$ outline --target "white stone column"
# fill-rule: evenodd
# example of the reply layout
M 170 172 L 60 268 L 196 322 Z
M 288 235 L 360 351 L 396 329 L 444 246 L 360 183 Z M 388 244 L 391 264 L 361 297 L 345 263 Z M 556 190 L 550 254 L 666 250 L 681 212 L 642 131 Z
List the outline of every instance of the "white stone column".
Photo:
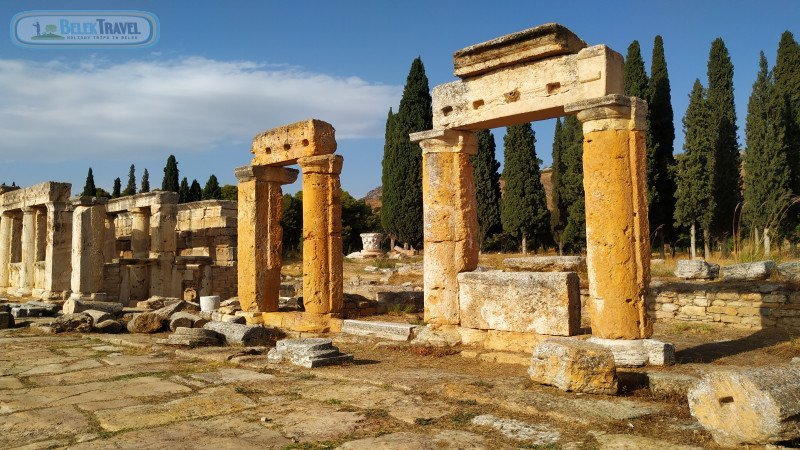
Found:
M 45 265 L 44 282 L 42 298 L 49 299 L 61 299 L 70 289 L 72 232 L 72 214 L 66 202 L 50 202 L 46 204 L 44 241 Z
M 9 265 L 11 261 L 11 241 L 13 218 L 10 214 L 3 212 L 0 216 L 0 294 L 5 294 L 9 286 Z
M 176 227 L 177 204 L 171 203 L 162 203 L 151 206 L 150 213 L 149 230 L 150 234 L 149 257 L 156 259 L 155 265 L 151 266 L 150 277 L 150 295 L 156 295 L 168 297 L 181 297 L 180 288 L 175 289 L 172 282 L 174 270 L 175 256 L 177 250 Z
M 20 284 L 17 293 L 18 296 L 27 296 L 31 295 L 34 281 L 34 265 L 36 257 L 35 220 L 36 216 L 36 209 L 31 207 L 22 208 L 23 216 L 22 220 L 21 251 Z
M 103 290 L 103 274 L 106 216 L 105 198 L 87 197 L 75 197 L 71 199 L 73 207 L 72 236 L 71 245 L 72 249 L 71 262 L 72 269 L 71 280 L 72 299 L 97 299 L 97 294 Z
M 117 216 L 113 214 L 107 214 L 104 223 L 105 230 L 104 235 L 104 246 L 103 248 L 104 262 L 108 263 L 112 263 L 114 260 L 119 258 L 116 248 L 116 230 L 115 221 Z
M 131 249 L 133 258 L 149 258 L 149 249 L 150 239 L 149 232 L 150 230 L 148 213 L 145 209 L 137 208 L 129 211 L 132 219 L 131 234 Z

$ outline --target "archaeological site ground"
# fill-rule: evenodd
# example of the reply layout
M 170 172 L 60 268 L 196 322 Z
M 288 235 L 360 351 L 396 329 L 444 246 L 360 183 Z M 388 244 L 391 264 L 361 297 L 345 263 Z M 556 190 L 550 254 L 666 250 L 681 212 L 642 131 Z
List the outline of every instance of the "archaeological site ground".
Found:
M 250 164 L 224 168 L 237 179 L 237 200 L 179 201 L 179 193 L 159 190 L 111 198 L 81 195 L 72 184 L 52 180 L 25 187 L 3 185 L 0 190 L 0 448 L 139 448 L 458 449 L 533 448 L 600 449 L 776 448 L 800 446 L 800 263 L 787 258 L 692 258 L 684 254 L 662 255 L 664 242 L 652 243 L 662 230 L 650 230 L 648 153 L 652 148 L 650 103 L 627 91 L 625 58 L 607 45 L 586 42 L 561 24 L 549 23 L 462 48 L 453 57 L 455 80 L 431 89 L 432 128 L 405 134 L 421 150 L 422 246 L 391 246 L 385 232 L 362 233 L 363 250 L 345 254 L 341 173 L 350 161 L 342 155 L 335 122 L 321 116 L 262 131 L 252 138 Z M 568 116 L 579 123 L 585 233 L 575 254 L 483 251 L 474 158 L 479 152 L 479 131 Z M 302 180 L 302 249 L 294 255 L 284 251 L 284 188 Z

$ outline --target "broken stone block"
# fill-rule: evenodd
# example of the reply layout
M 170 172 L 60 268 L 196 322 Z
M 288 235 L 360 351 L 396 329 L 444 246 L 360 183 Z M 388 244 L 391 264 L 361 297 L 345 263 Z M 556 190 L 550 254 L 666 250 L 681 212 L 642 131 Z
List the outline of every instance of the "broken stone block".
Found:
M 149 299 L 137 302 L 136 307 L 141 308 L 152 310 L 159 309 L 164 307 L 170 304 L 181 302 L 182 300 L 178 298 L 170 297 L 153 296 L 149 298 Z
M 175 313 L 180 312 L 185 312 L 196 313 L 200 310 L 198 305 L 190 302 L 182 301 L 171 303 L 166 304 L 165 306 L 154 311 L 153 312 L 158 315 L 167 320 L 171 318 Z
M 619 367 L 637 367 L 647 365 L 656 365 L 661 366 L 674 364 L 674 345 L 651 339 L 606 339 L 595 337 L 590 337 L 588 342 L 600 345 L 611 350 L 614 356 L 615 364 Z
M 214 331 L 201 328 L 177 327 L 174 331 L 168 338 L 158 340 L 158 343 L 168 345 L 176 345 L 192 347 L 209 346 L 217 346 L 222 344 L 222 336 Z
M 578 333 L 580 326 L 580 293 L 578 276 L 573 272 L 552 272 L 548 273 L 528 272 L 468 272 L 458 274 L 461 326 L 476 329 L 521 332 L 530 332 L 539 334 L 569 336 Z
M 89 315 L 92 317 L 95 324 L 108 320 L 112 320 L 113 316 L 107 312 L 95 310 L 87 310 L 82 312 Z
M 231 314 L 223 314 L 216 311 L 210 313 L 211 321 L 225 322 L 232 323 L 242 324 L 246 324 L 246 318 L 243 316 L 238 316 Z
M 776 366 L 714 371 L 705 375 L 702 380 L 689 391 L 688 398 L 691 414 L 710 432 L 717 443 L 726 446 L 736 446 L 746 444 L 762 445 L 800 438 L 800 366 L 796 365 Z
M 783 279 L 787 281 L 800 282 L 800 261 L 795 261 L 779 264 L 777 267 L 778 272 Z
M 347 354 L 342 354 L 337 347 L 333 346 L 331 339 L 319 338 L 304 338 L 302 339 L 287 339 L 281 340 L 276 343 L 276 347 L 269 351 L 267 356 L 269 361 L 274 363 L 285 362 L 289 362 L 295 365 L 310 368 L 352 362 L 354 356 Z
M 127 330 L 132 333 L 155 333 L 161 330 L 163 327 L 165 319 L 160 315 L 154 312 L 143 312 L 145 313 L 134 314 L 131 320 L 127 324 Z
M 537 345 L 534 349 L 530 367 L 528 373 L 533 381 L 542 384 L 555 386 L 565 391 L 581 392 L 595 394 L 617 395 L 618 385 L 614 356 L 610 350 L 597 344 L 570 338 L 550 338 Z
M 15 325 L 14 317 L 10 312 L 2 311 L 0 314 L 0 330 L 3 329 L 13 328 Z
M 407 341 L 411 339 L 417 326 L 404 323 L 397 323 L 378 321 L 343 320 L 341 332 L 349 334 L 401 341 Z
M 50 325 L 50 333 L 57 333 L 75 331 L 87 333 L 91 331 L 93 323 L 93 320 L 91 316 L 85 313 L 78 313 L 74 314 L 66 314 L 59 317 Z
M 10 309 L 12 316 L 16 318 L 33 317 L 45 317 L 54 315 L 53 311 L 49 308 L 47 308 L 40 306 L 28 304 L 26 304 L 15 306 Z
M 196 328 L 203 328 L 201 327 L 210 321 L 204 319 L 197 315 L 187 312 L 178 312 L 170 315 L 170 320 L 169 327 L 171 331 L 175 331 L 175 329 L 179 327 Z
M 94 330 L 100 333 L 104 333 L 113 334 L 120 333 L 123 329 L 123 325 L 119 322 L 115 320 L 105 320 L 94 324 Z
M 652 394 L 658 397 L 685 397 L 689 390 L 701 380 L 696 376 L 672 372 L 661 372 L 649 371 L 646 373 L 648 386 Z
M 83 312 L 89 310 L 103 311 L 115 315 L 119 314 L 123 310 L 123 305 L 119 303 L 111 302 L 90 301 L 73 299 L 69 299 L 63 304 L 62 311 L 65 314 L 73 314 Z
M 727 266 L 722 269 L 722 281 L 759 281 L 768 279 L 776 268 L 776 264 L 773 260 L 738 264 Z
M 719 274 L 720 267 L 718 264 L 708 263 L 707 261 L 694 259 L 696 260 L 678 260 L 675 268 L 674 275 L 679 278 L 686 279 L 715 279 Z
M 283 166 L 297 164 L 299 158 L 331 154 L 336 150 L 337 146 L 335 138 L 335 131 L 332 125 L 320 120 L 311 119 L 279 127 L 259 134 L 252 140 L 253 165 L 278 165 Z
M 503 260 L 503 264 L 506 268 L 519 271 L 546 272 L 576 272 L 585 265 L 585 258 L 581 256 L 530 256 L 528 257 L 507 258 Z
M 252 326 L 236 323 L 215 321 L 211 321 L 204 325 L 203 329 L 214 331 L 223 336 L 226 344 L 230 345 L 257 346 L 269 345 L 274 340 L 273 333 L 268 329 L 260 325 Z
M 495 429 L 508 438 L 516 440 L 525 441 L 530 445 L 539 446 L 550 446 L 556 444 L 560 439 L 560 431 L 547 424 L 532 424 L 513 419 L 497 417 L 489 414 L 484 414 L 474 417 L 471 421 L 473 425 L 484 426 Z

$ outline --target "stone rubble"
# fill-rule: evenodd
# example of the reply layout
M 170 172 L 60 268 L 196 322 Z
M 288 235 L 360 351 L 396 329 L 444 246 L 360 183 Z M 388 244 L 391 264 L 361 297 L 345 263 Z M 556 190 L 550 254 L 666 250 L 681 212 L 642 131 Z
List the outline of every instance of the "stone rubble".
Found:
M 267 357 L 270 362 L 275 363 L 286 362 L 303 367 L 310 368 L 348 363 L 352 362 L 354 356 L 341 353 L 338 348 L 333 345 L 331 339 L 319 338 L 302 338 L 300 339 L 286 339 L 277 341 L 276 346 L 268 352 Z
M 763 261 L 738 264 L 722 267 L 722 281 L 762 281 L 768 279 L 776 269 L 776 265 L 773 260 Z
M 85 333 L 91 332 L 93 324 L 92 316 L 84 312 L 80 313 L 70 314 L 65 314 L 55 319 L 50 325 L 50 332 L 53 333 L 69 332 L 74 331 Z
M 248 347 L 270 345 L 275 339 L 277 332 L 260 325 L 251 326 L 237 323 L 212 321 L 205 324 L 203 328 L 217 333 L 224 336 L 224 340 L 227 345 L 236 345 Z
M 679 278 L 686 279 L 714 279 L 718 277 L 720 269 L 720 265 L 697 259 L 693 260 L 682 259 L 677 261 L 674 275 Z
M 143 333 L 147 334 L 159 332 L 164 326 L 165 320 L 163 316 L 153 312 L 145 312 L 143 313 L 134 314 L 131 320 L 127 324 L 127 330 L 132 333 Z
M 172 334 L 165 339 L 161 339 L 157 341 L 159 344 L 185 346 L 190 348 L 206 346 L 217 346 L 222 344 L 224 337 L 214 331 L 201 328 L 177 327 Z
M 614 356 L 615 364 L 619 367 L 637 367 L 646 365 L 661 366 L 670 365 L 674 364 L 675 358 L 675 351 L 673 345 L 652 339 L 639 339 L 633 340 L 611 339 L 605 339 L 594 337 L 589 337 L 588 342 L 600 345 L 611 350 Z
M 565 391 L 595 394 L 616 395 L 618 391 L 618 384 L 613 353 L 607 348 L 600 345 L 571 338 L 548 338 L 534 348 L 528 375 L 536 383 L 554 386 Z

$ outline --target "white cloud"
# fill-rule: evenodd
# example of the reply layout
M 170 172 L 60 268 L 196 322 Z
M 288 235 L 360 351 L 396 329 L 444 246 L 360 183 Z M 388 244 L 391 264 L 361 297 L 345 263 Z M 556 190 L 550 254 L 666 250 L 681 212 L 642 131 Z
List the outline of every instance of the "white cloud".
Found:
M 371 83 L 356 77 L 340 78 L 282 65 L 267 65 L 246 61 L 228 62 L 193 57 L 166 61 L 133 61 L 115 64 L 90 59 L 76 63 L 0 60 L 0 154 L 4 161 L 67 160 L 77 157 L 125 158 L 133 153 L 141 156 L 158 155 L 174 150 L 206 150 L 221 146 L 241 146 L 244 152 L 249 151 L 249 142 L 258 132 L 287 123 L 313 117 L 331 122 L 337 130 L 337 139 L 383 137 L 387 107 L 397 103 L 402 87 Z

